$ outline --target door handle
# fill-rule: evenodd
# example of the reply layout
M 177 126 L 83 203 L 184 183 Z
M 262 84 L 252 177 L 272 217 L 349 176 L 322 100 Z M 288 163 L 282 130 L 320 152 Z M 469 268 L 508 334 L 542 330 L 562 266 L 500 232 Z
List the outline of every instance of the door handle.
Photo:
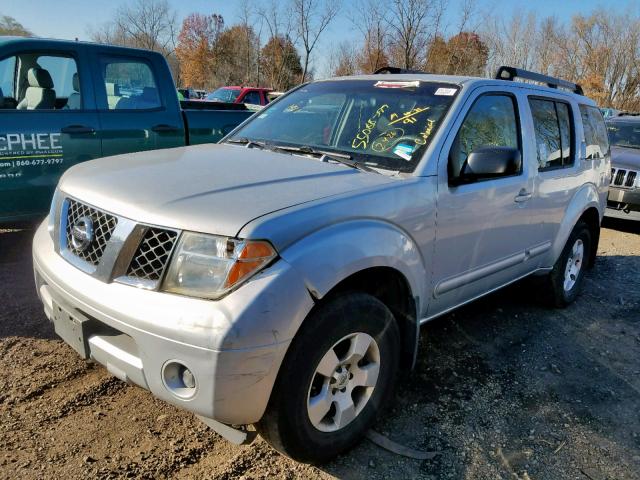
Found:
M 166 124 L 159 124 L 152 127 L 151 130 L 158 133 L 171 133 L 179 131 L 179 128 L 175 126 Z
M 82 125 L 71 125 L 66 127 L 61 128 L 61 133 L 70 134 L 90 134 L 95 133 L 95 128 Z
M 517 203 L 522 203 L 527 201 L 531 199 L 532 198 L 532 194 L 528 192 L 524 189 L 523 188 L 513 200 Z

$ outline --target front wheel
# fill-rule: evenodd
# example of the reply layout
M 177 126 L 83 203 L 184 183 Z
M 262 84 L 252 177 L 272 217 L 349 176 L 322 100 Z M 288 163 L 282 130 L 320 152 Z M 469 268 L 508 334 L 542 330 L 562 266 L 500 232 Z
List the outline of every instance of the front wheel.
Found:
M 565 307 L 574 301 L 580 293 L 585 273 L 587 269 L 590 256 L 591 246 L 591 234 L 586 224 L 580 222 L 574 228 L 560 256 L 549 275 L 549 280 L 551 299 L 552 303 L 557 307 Z
M 267 411 L 257 427 L 261 435 L 276 449 L 296 460 L 306 462 L 320 462 L 328 460 L 355 445 L 374 422 L 377 414 L 391 398 L 398 368 L 400 341 L 398 327 L 392 314 L 386 306 L 374 297 L 361 293 L 344 293 L 329 300 L 308 317 L 293 342 L 281 368 Z

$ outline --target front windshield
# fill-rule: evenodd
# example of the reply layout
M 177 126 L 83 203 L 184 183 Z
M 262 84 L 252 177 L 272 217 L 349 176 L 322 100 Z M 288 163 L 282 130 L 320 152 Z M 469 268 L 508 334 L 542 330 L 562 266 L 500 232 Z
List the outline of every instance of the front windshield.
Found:
M 607 126 L 610 142 L 613 145 L 638 149 L 640 149 L 640 121 L 638 122 L 610 122 Z
M 207 100 L 212 101 L 224 102 L 233 103 L 239 95 L 240 91 L 239 89 L 220 88 L 209 94 L 206 98 Z
M 396 171 L 413 172 L 458 92 L 458 87 L 450 84 L 416 81 L 336 80 L 312 83 L 296 90 L 266 109 L 233 135 L 229 140 L 241 140 L 263 142 L 268 145 L 302 147 L 308 147 L 322 151 L 346 153 L 356 161 L 372 166 Z

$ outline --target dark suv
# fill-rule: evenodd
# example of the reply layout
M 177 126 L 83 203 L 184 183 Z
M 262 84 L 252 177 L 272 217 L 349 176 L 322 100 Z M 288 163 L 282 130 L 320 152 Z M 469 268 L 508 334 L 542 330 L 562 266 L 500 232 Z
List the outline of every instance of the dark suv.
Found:
M 611 146 L 612 170 L 612 177 L 608 197 L 606 215 L 620 218 L 640 220 L 640 114 L 622 114 L 608 120 L 607 125 Z

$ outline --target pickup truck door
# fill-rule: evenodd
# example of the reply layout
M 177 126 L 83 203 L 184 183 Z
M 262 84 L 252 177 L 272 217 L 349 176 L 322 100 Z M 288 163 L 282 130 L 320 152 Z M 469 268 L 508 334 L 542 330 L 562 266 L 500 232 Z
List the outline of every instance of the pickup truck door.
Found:
M 181 146 L 185 144 L 184 125 L 176 91 L 166 62 L 159 55 L 150 53 L 148 57 L 122 54 L 115 55 L 99 52 L 95 60 L 94 79 L 100 119 L 103 156 L 140 151 Z
M 533 174 L 527 151 L 523 147 L 520 116 L 522 99 L 510 92 L 498 92 L 485 88 L 479 88 L 472 93 L 455 122 L 439 156 L 435 251 L 433 265 L 432 297 L 427 316 L 436 315 L 501 286 L 527 273 L 530 267 L 527 261 L 531 229 L 529 206 L 533 184 Z M 462 167 L 469 153 L 483 146 L 500 146 L 518 148 L 523 156 L 522 169 L 516 174 L 455 185 L 450 180 Z
M 40 218 L 46 214 L 57 182 L 64 171 L 75 164 L 101 156 L 101 145 L 98 136 L 99 121 L 91 86 L 91 75 L 85 48 L 79 44 L 69 48 L 59 46 L 40 51 L 32 49 L 24 50 L 19 47 L 4 51 L 0 63 L 0 76 L 4 98 L 3 107 L 0 111 L 0 221 L 10 222 Z

